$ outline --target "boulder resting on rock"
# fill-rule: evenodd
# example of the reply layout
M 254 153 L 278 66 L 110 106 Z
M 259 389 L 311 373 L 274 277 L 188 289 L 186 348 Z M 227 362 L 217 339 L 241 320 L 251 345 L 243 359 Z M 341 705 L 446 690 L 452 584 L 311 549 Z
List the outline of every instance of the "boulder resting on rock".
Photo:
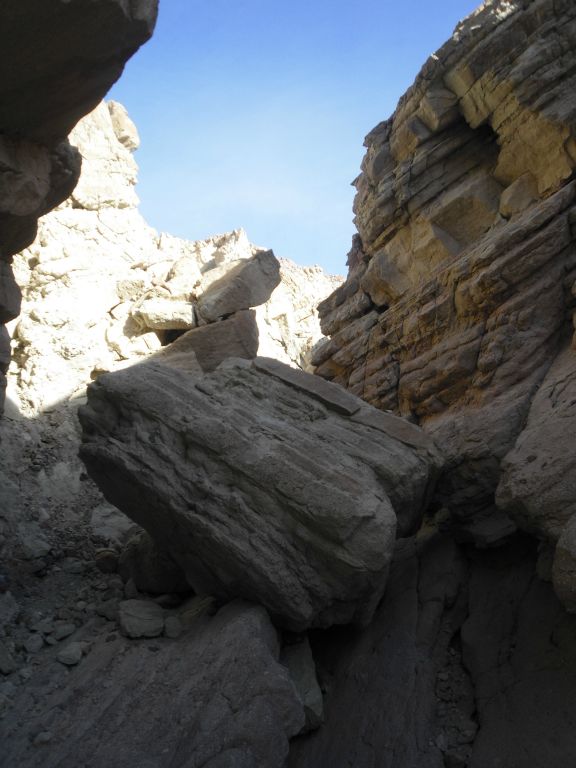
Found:
M 228 361 L 211 374 L 194 375 L 165 363 L 170 354 L 164 350 L 164 356 L 99 378 L 89 389 L 88 404 L 79 411 L 84 434 L 80 457 L 108 500 L 145 528 L 182 568 L 195 592 L 227 599 L 239 596 L 263 604 L 282 625 L 298 631 L 314 626 L 369 621 L 383 593 L 397 528 L 405 533 L 419 526 L 441 459 L 433 441 L 413 425 L 372 408 L 334 384 L 268 359 Z

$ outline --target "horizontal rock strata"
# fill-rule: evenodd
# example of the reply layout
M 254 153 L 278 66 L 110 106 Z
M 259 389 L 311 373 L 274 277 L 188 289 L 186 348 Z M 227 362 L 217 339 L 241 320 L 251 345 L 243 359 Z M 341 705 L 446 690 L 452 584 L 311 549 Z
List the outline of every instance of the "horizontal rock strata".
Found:
M 475 519 L 494 520 L 494 533 L 514 530 L 495 510 L 494 497 L 503 461 L 521 432 L 534 395 L 572 328 L 576 263 L 575 230 L 576 102 L 573 97 L 576 8 L 568 1 L 505 2 L 490 0 L 458 27 L 452 39 L 430 58 L 392 117 L 369 133 L 355 203 L 358 234 L 349 257 L 350 272 L 346 283 L 320 305 L 322 328 L 331 341 L 318 350 L 314 360 L 319 374 L 340 383 L 375 406 L 397 412 L 421 424 L 447 453 L 447 470 L 439 486 L 438 502 L 451 511 L 454 526 L 472 531 Z
M 441 460 L 432 442 L 417 428 L 389 415 L 381 414 L 336 386 L 267 358 L 230 363 L 203 377 L 176 369 L 161 358 L 101 377 L 89 389 L 89 404 L 80 411 L 84 431 L 81 458 L 107 498 L 137 522 L 178 562 L 196 592 L 228 599 L 238 595 L 264 605 L 284 626 L 295 629 L 351 622 L 368 623 L 383 593 L 396 529 L 406 533 L 418 526 Z

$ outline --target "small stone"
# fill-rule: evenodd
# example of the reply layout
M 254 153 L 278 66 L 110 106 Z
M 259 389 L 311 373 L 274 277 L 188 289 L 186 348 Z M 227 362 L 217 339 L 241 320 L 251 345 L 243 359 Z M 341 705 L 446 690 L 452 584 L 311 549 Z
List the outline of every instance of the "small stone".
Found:
M 9 591 L 0 594 L 0 627 L 4 627 L 13 621 L 18 616 L 20 609 L 17 602 Z
M 72 574 L 79 574 L 84 572 L 85 568 L 84 563 L 78 559 L 70 558 L 65 558 L 61 563 L 62 570 L 67 573 Z
M 77 642 L 72 642 L 60 651 L 57 655 L 57 660 L 64 665 L 69 666 L 75 666 L 81 661 L 83 654 L 84 644 Z
M 16 664 L 9 650 L 4 643 L 0 640 L 0 673 L 4 675 L 10 674 L 16 670 Z
M 161 607 L 152 602 L 140 600 L 127 600 L 120 603 L 119 608 L 119 618 L 120 626 L 124 634 L 131 638 L 148 637 L 156 637 L 162 634 L 164 630 L 164 612 Z
M 176 608 L 182 605 L 183 601 L 182 596 L 177 594 L 165 594 L 158 597 L 154 599 L 154 602 L 164 608 Z
M 29 653 L 35 653 L 39 651 L 43 648 L 44 644 L 43 637 L 39 634 L 32 634 L 25 640 L 24 645 L 25 650 Z
M 215 598 L 208 596 L 195 596 L 184 603 L 179 613 L 180 620 L 184 628 L 189 629 L 201 615 L 213 614 L 216 604 Z
M 140 595 L 136 586 L 132 578 L 130 578 L 126 583 L 124 587 L 124 595 L 127 600 L 138 599 Z
M 171 639 L 177 639 L 182 633 L 183 629 L 182 624 L 179 618 L 175 616 L 170 616 L 165 620 L 165 624 L 164 631 L 165 636 Z
M 281 663 L 287 668 L 303 706 L 305 715 L 305 723 L 301 733 L 305 733 L 319 728 L 323 721 L 324 717 L 323 697 L 317 680 L 315 664 L 308 639 L 306 637 L 303 641 L 283 648 L 280 659 Z
M 41 618 L 35 617 L 29 621 L 27 626 L 32 631 L 44 634 L 50 634 L 54 629 L 54 624 L 52 618 Z
M 49 743 L 52 741 L 53 735 L 50 731 L 43 731 L 36 736 L 33 741 L 33 746 L 41 746 Z
M 118 601 L 112 599 L 100 602 L 96 607 L 96 613 L 100 616 L 109 620 L 110 621 L 116 621 L 118 614 Z
M 95 563 L 97 567 L 102 573 L 113 574 L 117 572 L 119 559 L 117 553 L 111 549 L 101 549 L 96 552 L 95 559 Z
M 73 634 L 76 630 L 76 625 L 71 623 L 65 623 L 56 625 L 53 634 L 55 640 L 59 641 Z

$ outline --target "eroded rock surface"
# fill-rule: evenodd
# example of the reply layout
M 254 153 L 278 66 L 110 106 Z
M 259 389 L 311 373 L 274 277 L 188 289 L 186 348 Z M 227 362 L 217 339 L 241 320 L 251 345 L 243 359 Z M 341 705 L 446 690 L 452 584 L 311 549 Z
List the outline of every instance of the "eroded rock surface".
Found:
M 503 459 L 512 449 L 525 421 L 535 392 L 570 333 L 574 302 L 576 197 L 574 183 L 576 102 L 573 97 L 576 10 L 571 2 L 489 0 L 458 27 L 452 39 L 429 59 L 391 118 L 369 133 L 355 203 L 358 234 L 349 258 L 350 271 L 346 283 L 320 306 L 323 331 L 332 338 L 316 354 L 317 371 L 377 406 L 414 419 L 438 440 L 448 456 L 447 471 L 439 487 L 439 497 L 463 531 L 479 516 L 489 526 Z M 494 530 L 511 531 L 497 518 Z
M 1 266 L 0 323 L 5 323 L 18 316 L 20 296 L 11 272 L 11 256 L 34 241 L 38 218 L 55 207 L 70 195 L 78 179 L 80 171 L 80 155 L 69 143 L 66 137 L 79 119 L 92 110 L 120 75 L 126 61 L 152 34 L 157 14 L 157 0 L 138 0 L 129 4 L 116 0 L 68 2 L 64 0 L 25 0 L 4 10 L 0 44 L 0 64 L 4 75 L 0 89 L 0 261 Z M 0 407 L 4 400 L 7 366 L 3 359 L 0 363 Z
M 308 366 L 307 354 L 321 336 L 316 306 L 341 280 L 327 275 L 319 268 L 303 268 L 285 260 L 276 261 L 272 253 L 251 245 L 243 229 L 194 243 L 154 231 L 140 216 L 135 188 L 138 169 L 133 155 L 139 142 L 137 130 L 121 104 L 103 102 L 72 131 L 71 139 L 83 156 L 82 175 L 70 199 L 41 220 L 37 240 L 13 260 L 17 281 L 23 290 L 22 320 L 11 324 L 15 362 L 9 384 L 9 396 L 27 416 L 62 403 L 99 374 L 148 355 L 188 330 L 198 329 L 190 344 L 196 349 L 199 363 L 211 369 L 227 356 L 255 356 L 258 351 L 302 368 Z M 0 301 L 5 306 L 4 322 L 18 313 L 20 294 L 10 273 L 2 281 Z M 257 323 L 249 324 L 245 311 L 257 306 Z M 0 351 L 0 366 L 5 363 Z
M 158 638 L 141 642 L 100 634 L 76 669 L 63 678 L 64 672 L 54 678 L 54 668 L 48 667 L 34 678 L 26 690 L 21 690 L 12 712 L 0 722 L 3 749 L 0 755 L 1 768 L 54 768 L 70 761 L 91 768 L 171 765 L 175 768 L 252 768 L 256 766 L 282 768 L 288 751 L 288 739 L 299 732 L 304 722 L 303 708 L 285 668 L 279 662 L 279 638 L 262 608 L 234 602 L 213 618 L 197 616 L 192 628 L 176 640 Z
M 442 768 L 449 766 L 547 768 L 570 763 L 576 750 L 573 713 L 576 678 L 576 618 L 566 614 L 549 586 L 536 577 L 534 545 L 519 537 L 491 553 L 456 547 L 451 539 L 433 534 L 398 543 L 386 594 L 371 626 L 362 632 L 340 629 L 313 636 L 313 645 L 326 695 L 325 722 L 318 732 L 292 742 L 289 768 L 397 768 L 403 766 Z
M 338 623 L 368 622 L 383 593 L 398 520 L 400 530 L 415 528 L 421 519 L 440 460 L 434 445 L 418 428 L 372 409 L 340 388 L 272 360 L 257 358 L 253 364 L 240 360 L 201 378 L 167 365 L 160 359 L 101 377 L 89 390 L 89 404 L 80 411 L 84 432 L 81 455 L 89 471 L 108 499 L 141 525 L 179 563 L 196 592 L 227 598 L 241 596 L 262 604 L 285 625 L 295 630 Z

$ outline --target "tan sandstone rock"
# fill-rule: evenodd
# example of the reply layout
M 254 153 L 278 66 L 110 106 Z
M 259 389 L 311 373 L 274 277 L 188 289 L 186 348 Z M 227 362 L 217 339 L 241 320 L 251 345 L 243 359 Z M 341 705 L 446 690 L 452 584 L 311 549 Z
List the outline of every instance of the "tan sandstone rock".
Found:
M 412 419 L 434 436 L 449 460 L 438 490 L 438 500 L 464 529 L 473 527 L 473 518 L 494 519 L 495 530 L 510 530 L 494 507 L 494 494 L 500 478 L 502 460 L 509 454 L 525 424 L 533 397 L 569 333 L 575 300 L 570 292 L 576 271 L 576 190 L 573 180 L 576 108 L 572 76 L 576 38 L 576 9 L 571 2 L 489 0 L 458 27 L 452 39 L 429 59 L 391 118 L 369 133 L 354 206 L 359 234 L 350 255 L 348 280 L 319 307 L 323 332 L 331 338 L 313 355 L 318 374 L 342 384 L 372 404 Z

